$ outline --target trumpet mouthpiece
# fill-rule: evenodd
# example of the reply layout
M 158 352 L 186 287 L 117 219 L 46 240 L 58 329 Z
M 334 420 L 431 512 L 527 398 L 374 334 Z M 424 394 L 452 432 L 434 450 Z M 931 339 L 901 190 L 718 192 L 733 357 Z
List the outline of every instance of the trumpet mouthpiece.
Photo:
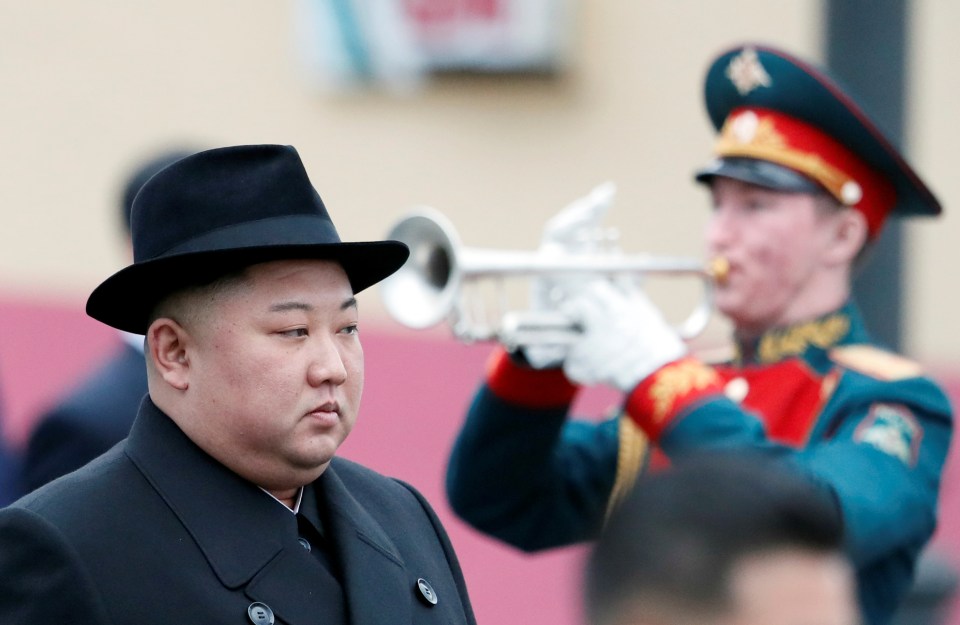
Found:
M 719 285 L 725 284 L 729 274 L 730 265 L 728 260 L 725 257 L 719 256 L 712 259 L 709 264 L 707 271 L 715 283 Z

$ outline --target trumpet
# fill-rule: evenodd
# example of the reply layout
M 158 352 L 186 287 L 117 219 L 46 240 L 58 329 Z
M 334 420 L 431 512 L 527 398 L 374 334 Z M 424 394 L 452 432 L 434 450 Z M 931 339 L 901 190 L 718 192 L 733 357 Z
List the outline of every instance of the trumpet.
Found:
M 440 211 L 423 206 L 402 218 L 389 231 L 387 238 L 401 241 L 410 248 L 410 257 L 399 270 L 380 284 L 381 297 L 388 313 L 401 324 L 414 329 L 424 329 L 446 321 L 456 338 L 464 342 L 497 341 L 509 349 L 532 345 L 567 344 L 575 340 L 580 330 L 573 321 L 557 311 L 505 311 L 506 303 L 501 293 L 499 309 L 490 322 L 464 299 L 467 284 L 484 279 L 500 281 L 509 276 L 545 277 L 567 275 L 599 276 L 646 275 L 682 276 L 698 278 L 703 281 L 703 296 L 692 312 L 676 329 L 684 339 L 694 338 L 706 327 L 712 312 L 712 284 L 723 279 L 726 270 L 721 261 L 708 268 L 701 262 L 690 258 L 624 254 L 607 252 L 560 255 L 531 252 L 464 247 L 452 223 Z

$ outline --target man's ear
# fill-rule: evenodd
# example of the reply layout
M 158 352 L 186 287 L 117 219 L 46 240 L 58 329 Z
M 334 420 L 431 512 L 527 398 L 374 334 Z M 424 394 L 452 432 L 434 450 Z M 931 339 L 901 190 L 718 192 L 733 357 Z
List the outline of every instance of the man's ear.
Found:
M 154 367 L 166 383 L 175 389 L 185 391 L 189 386 L 189 377 L 190 361 L 188 355 L 188 349 L 190 337 L 186 330 L 177 322 L 172 319 L 163 317 L 154 321 L 147 330 L 146 340 L 147 344 L 147 356 L 152 362 Z
M 852 264 L 866 243 L 868 236 L 868 229 L 865 216 L 858 210 L 851 208 L 847 208 L 840 211 L 836 216 L 831 238 L 825 252 L 825 260 L 830 264 Z

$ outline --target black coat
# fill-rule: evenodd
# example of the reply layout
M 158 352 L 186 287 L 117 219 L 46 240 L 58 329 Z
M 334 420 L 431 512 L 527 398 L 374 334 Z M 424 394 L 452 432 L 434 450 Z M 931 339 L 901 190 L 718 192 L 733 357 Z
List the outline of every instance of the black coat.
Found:
M 85 467 L 43 487 L 0 512 L 0 623 L 11 625 L 46 623 L 168 625 L 172 623 L 249 624 L 248 608 L 256 601 L 270 607 L 277 623 L 299 625 L 326 622 L 323 596 L 331 590 L 319 561 L 299 544 L 295 515 L 260 489 L 236 475 L 199 449 L 150 400 L 145 400 L 128 439 Z M 467 624 L 475 623 L 459 564 L 443 528 L 425 500 L 412 487 L 337 457 L 311 487 L 321 510 L 349 619 L 352 625 Z M 437 603 L 427 601 L 421 588 L 424 581 L 432 588 Z

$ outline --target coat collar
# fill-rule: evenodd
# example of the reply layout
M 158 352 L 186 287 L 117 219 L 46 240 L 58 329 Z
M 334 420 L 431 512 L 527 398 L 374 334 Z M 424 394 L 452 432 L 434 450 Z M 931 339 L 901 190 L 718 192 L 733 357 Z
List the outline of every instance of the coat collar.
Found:
M 815 366 L 827 362 L 826 352 L 835 346 L 868 341 L 868 337 L 861 314 L 853 302 L 848 302 L 845 306 L 815 319 L 769 330 L 759 337 L 750 339 L 737 338 L 734 362 L 737 366 L 756 364 L 767 365 L 776 363 L 792 357 L 801 357 Z
M 282 619 L 294 625 L 312 622 L 321 611 L 320 598 L 309 581 L 316 578 L 313 563 L 297 542 L 297 525 L 294 515 L 253 484 L 241 478 L 201 450 L 147 397 L 144 401 L 126 444 L 126 453 L 185 527 L 221 582 L 227 589 L 243 588 L 247 595 L 270 606 Z M 352 624 L 357 625 L 403 622 L 401 606 L 409 604 L 412 594 L 405 581 L 403 558 L 380 524 L 356 501 L 337 474 L 335 459 L 318 482 L 311 484 L 321 505 L 328 508 L 326 531 L 340 564 L 342 583 Z

